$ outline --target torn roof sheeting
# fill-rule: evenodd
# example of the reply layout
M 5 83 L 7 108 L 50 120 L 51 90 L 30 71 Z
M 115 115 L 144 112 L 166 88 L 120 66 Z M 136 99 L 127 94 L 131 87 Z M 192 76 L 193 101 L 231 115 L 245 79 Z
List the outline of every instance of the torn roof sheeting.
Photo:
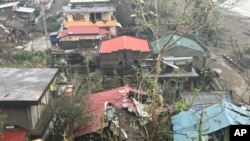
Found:
M 209 134 L 231 125 L 250 125 L 250 121 L 249 116 L 250 116 L 250 112 L 243 109 L 231 103 L 224 101 L 223 102 L 209 107 L 205 109 L 198 112 L 191 111 L 193 110 L 183 112 L 171 117 L 171 119 L 173 126 L 174 137 L 174 141 L 198 141 L 199 132 L 198 134 L 199 124 L 201 119 L 203 123 L 201 129 L 202 127 L 202 134 L 205 135 Z M 203 114 L 202 118 L 201 116 L 201 111 Z
M 85 109 L 86 114 L 92 115 L 95 116 L 87 125 L 82 128 L 84 129 L 77 130 L 74 135 L 75 135 L 75 137 L 83 136 L 84 135 L 95 132 L 102 128 L 103 127 L 100 126 L 105 125 L 101 123 L 101 122 L 105 112 L 105 103 L 107 102 L 111 103 L 114 107 L 121 108 L 124 106 L 126 106 L 130 109 L 135 110 L 135 107 L 132 100 L 126 96 L 131 90 L 135 91 L 133 90 L 135 89 L 131 89 L 128 85 L 124 85 L 126 86 L 116 88 L 114 89 L 101 92 L 89 95 L 88 97 L 89 99 L 89 106 L 86 106 Z

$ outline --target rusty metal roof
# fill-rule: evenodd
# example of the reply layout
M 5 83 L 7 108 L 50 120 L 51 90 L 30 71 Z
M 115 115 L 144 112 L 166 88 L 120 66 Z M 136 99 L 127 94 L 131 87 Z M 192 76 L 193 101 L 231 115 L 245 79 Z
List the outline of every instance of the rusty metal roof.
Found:
M 0 136 L 0 141 L 25 141 L 25 140 L 27 136 L 27 132 L 22 130 L 5 130 L 4 132 L 3 130 L 1 137 Z
M 68 28 L 63 30 L 59 32 L 58 37 L 59 38 L 61 38 L 68 35 L 105 35 L 109 34 L 109 31 L 104 28 L 100 28 L 96 26 L 71 26 L 73 27 L 68 27 Z

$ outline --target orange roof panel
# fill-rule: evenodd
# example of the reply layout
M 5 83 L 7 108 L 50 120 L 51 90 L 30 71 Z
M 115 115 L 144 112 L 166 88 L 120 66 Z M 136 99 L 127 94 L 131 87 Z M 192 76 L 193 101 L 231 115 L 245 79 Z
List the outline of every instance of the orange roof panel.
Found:
M 144 52 L 149 52 L 151 51 L 147 40 L 142 39 L 134 37 L 128 36 L 121 36 L 108 40 L 102 41 L 100 46 L 99 53 L 109 53 L 121 50 L 128 50 Z

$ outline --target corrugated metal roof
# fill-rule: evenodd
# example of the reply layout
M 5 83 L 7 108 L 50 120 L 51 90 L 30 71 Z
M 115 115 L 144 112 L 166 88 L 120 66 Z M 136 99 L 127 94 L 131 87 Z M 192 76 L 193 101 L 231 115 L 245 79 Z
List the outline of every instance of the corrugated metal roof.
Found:
M 223 102 L 209 107 L 205 109 L 198 112 L 195 112 L 191 110 L 190 111 L 186 111 L 171 117 L 171 120 L 173 125 L 174 137 L 174 141 L 198 141 L 198 134 L 200 119 L 203 123 L 201 127 L 202 133 L 204 135 L 209 134 L 231 125 L 250 125 L 250 121 L 249 116 L 250 116 L 250 112 L 243 109 L 231 103 L 224 101 Z M 201 116 L 201 111 L 203 114 L 202 118 Z
M 110 6 L 97 6 L 89 7 L 85 7 L 74 9 L 64 8 L 64 13 L 68 14 L 70 13 L 74 14 L 75 13 L 97 13 L 108 12 L 112 12 L 116 10 L 114 6 L 108 5 Z
M 4 8 L 14 6 L 19 4 L 19 2 L 9 2 L 11 3 L 2 4 L 1 3 L 0 8 Z
M 17 12 L 21 12 L 28 13 L 32 13 L 36 10 L 34 8 L 20 7 L 14 11 Z
M 73 27 L 68 27 L 68 28 L 63 30 L 59 32 L 58 37 L 59 38 L 61 38 L 68 35 L 105 35 L 109 34 L 109 31 L 108 30 L 104 28 L 100 28 L 96 26 L 71 26 Z
M 143 92 L 132 89 L 127 85 L 124 85 L 126 86 L 116 88 L 114 89 L 92 94 L 88 96 L 89 104 L 89 105 L 84 107 L 87 109 L 84 109 L 85 113 L 88 114 L 95 116 L 88 124 L 83 127 L 83 129 L 78 130 L 74 135 L 77 137 L 82 136 L 86 134 L 92 133 L 97 131 L 103 127 L 101 127 L 103 124 L 101 122 L 105 112 L 105 105 L 104 107 L 105 102 L 107 102 L 111 103 L 114 107 L 121 108 L 124 101 L 127 101 L 128 107 L 130 109 L 135 109 L 135 107 L 132 100 L 126 96 L 130 91 L 137 92 L 139 93 L 137 94 L 145 94 L 145 92 Z M 125 95 L 122 98 L 121 94 Z
M 196 42 L 195 41 L 188 38 L 183 37 L 179 40 L 177 40 L 181 37 L 178 35 L 174 35 L 170 41 L 169 44 L 171 44 L 175 42 L 176 41 L 177 41 L 174 45 L 166 49 L 167 50 L 172 48 L 181 46 L 184 47 L 189 48 L 200 51 L 205 52 L 205 50 Z M 168 42 L 171 36 L 172 35 L 169 35 L 165 36 L 157 40 L 151 42 L 151 44 L 154 54 L 156 54 L 163 48 L 165 43 Z M 158 41 L 159 46 L 158 48 L 157 43 Z
M 147 40 L 142 39 L 134 37 L 126 36 L 121 36 L 108 40 L 102 41 L 100 46 L 99 53 L 109 53 L 121 50 L 128 50 L 144 52 L 149 52 L 151 51 Z
M 5 130 L 4 132 L 3 130 L 1 137 L 0 136 L 0 141 L 25 141 L 26 137 L 27 137 L 27 133 L 26 131 L 18 130 Z

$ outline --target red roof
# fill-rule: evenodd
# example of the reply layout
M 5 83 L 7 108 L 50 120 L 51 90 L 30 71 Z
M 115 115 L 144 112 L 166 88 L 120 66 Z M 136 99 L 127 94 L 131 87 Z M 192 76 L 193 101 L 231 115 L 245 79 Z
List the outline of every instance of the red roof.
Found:
M 73 26 L 71 27 L 67 27 L 69 28 L 60 31 L 58 35 L 58 39 L 59 38 L 69 35 L 104 35 L 109 34 L 109 31 L 108 30 L 104 28 L 100 28 L 96 26 Z
M 85 129 L 78 130 L 75 134 L 76 137 L 95 132 L 99 130 L 103 124 L 101 124 L 101 118 L 103 117 L 105 110 L 104 103 L 107 102 L 108 102 L 112 104 L 116 107 L 118 108 L 122 108 L 122 105 L 125 99 L 127 101 L 128 107 L 129 108 L 134 110 L 135 108 L 135 107 L 132 100 L 126 96 L 121 97 L 121 95 L 119 91 L 124 91 L 124 94 L 128 94 L 130 92 L 128 91 L 138 92 L 141 94 L 138 90 L 136 91 L 133 89 L 131 89 L 128 85 L 124 85 L 126 86 L 116 88 L 111 90 L 106 91 L 93 94 L 89 95 L 89 102 L 90 100 L 89 106 L 85 107 L 86 108 L 85 111 L 87 114 L 90 114 L 95 116 L 95 118 L 93 118 L 91 122 L 89 122 L 86 126 L 82 127 Z M 141 93 L 143 94 L 145 94 L 146 93 Z
M 150 52 L 150 48 L 147 40 L 142 39 L 134 37 L 126 36 L 121 36 L 108 40 L 102 41 L 100 46 L 99 53 L 110 53 L 115 51 L 124 50 L 140 51 L 143 52 Z
M 27 132 L 22 130 L 6 130 L 2 132 L 2 136 L 0 137 L 0 141 L 25 141 L 25 140 L 27 136 Z

